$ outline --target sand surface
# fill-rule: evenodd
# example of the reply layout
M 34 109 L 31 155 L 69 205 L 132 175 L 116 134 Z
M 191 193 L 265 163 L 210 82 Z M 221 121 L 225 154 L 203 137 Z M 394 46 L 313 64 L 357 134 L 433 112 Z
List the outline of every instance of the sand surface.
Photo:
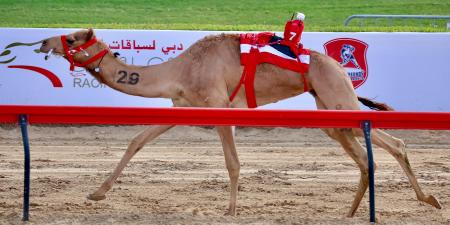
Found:
M 236 217 L 223 216 L 228 204 L 229 195 L 228 176 L 226 171 L 220 141 L 214 129 L 197 127 L 177 127 L 164 134 L 157 140 L 148 144 L 134 157 L 105 200 L 97 202 L 87 200 L 85 196 L 96 189 L 113 170 L 133 136 L 142 130 L 142 126 L 91 126 L 85 127 L 31 126 L 29 130 L 32 156 L 30 223 L 21 223 L 22 209 L 23 150 L 19 130 L 14 127 L 0 127 L 0 224 L 368 224 L 368 193 L 364 198 L 354 218 L 345 218 L 358 184 L 359 171 L 355 164 L 337 144 L 317 129 L 297 129 L 275 128 L 271 129 L 237 128 L 237 146 L 241 163 L 241 174 L 238 201 L 238 213 Z M 435 195 L 444 207 L 439 210 L 418 201 L 402 170 L 393 157 L 380 148 L 375 148 L 375 157 L 378 167 L 376 174 L 376 205 L 379 224 L 450 224 L 450 131 L 387 131 L 392 134 L 405 140 L 411 164 L 425 193 Z

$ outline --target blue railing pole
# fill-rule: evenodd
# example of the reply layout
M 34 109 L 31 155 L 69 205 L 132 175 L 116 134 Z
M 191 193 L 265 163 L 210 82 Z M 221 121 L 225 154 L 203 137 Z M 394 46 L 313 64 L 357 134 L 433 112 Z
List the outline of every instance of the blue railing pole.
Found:
M 363 121 L 362 123 L 362 127 L 364 134 L 367 150 L 368 160 L 369 190 L 370 212 L 370 221 L 373 225 L 375 222 L 375 197 L 374 176 L 374 171 L 373 154 L 372 150 L 371 133 L 371 122 L 369 121 Z
M 26 115 L 19 115 L 19 124 L 21 128 L 24 150 L 24 182 L 23 203 L 23 216 L 22 220 L 24 221 L 28 221 L 29 219 L 29 203 L 30 181 L 30 151 L 28 135 L 27 128 L 27 124 L 28 124 Z

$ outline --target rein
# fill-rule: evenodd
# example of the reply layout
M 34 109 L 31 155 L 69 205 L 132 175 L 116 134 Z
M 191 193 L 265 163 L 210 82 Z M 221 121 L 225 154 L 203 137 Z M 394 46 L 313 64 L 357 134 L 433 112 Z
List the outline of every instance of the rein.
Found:
M 108 53 L 108 49 L 104 49 L 95 55 L 84 62 L 81 63 L 75 62 L 73 56 L 78 53 L 83 51 L 86 56 L 90 56 L 89 55 L 85 50 L 94 44 L 98 42 L 97 41 L 96 37 L 91 38 L 88 42 L 84 43 L 84 44 L 74 48 L 69 48 L 65 34 L 61 36 L 61 41 L 63 46 L 66 58 L 69 62 L 70 64 L 70 70 L 73 71 L 75 66 L 81 67 L 85 67 L 90 64 L 101 58 L 102 58 Z

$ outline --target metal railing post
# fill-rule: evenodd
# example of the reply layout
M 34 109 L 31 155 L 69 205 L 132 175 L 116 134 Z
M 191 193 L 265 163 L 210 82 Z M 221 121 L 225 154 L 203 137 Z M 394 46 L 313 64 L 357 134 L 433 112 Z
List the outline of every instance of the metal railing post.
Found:
M 25 115 L 19 115 L 19 124 L 21 128 L 24 150 L 24 182 L 23 203 L 23 216 L 22 220 L 24 221 L 28 221 L 29 219 L 29 205 L 30 183 L 30 151 L 28 135 L 27 126 L 28 122 L 27 121 L 27 116 Z
M 376 218 L 375 217 L 375 197 L 374 176 L 374 169 L 373 156 L 371 138 L 371 122 L 369 121 L 363 121 L 362 123 L 362 127 L 364 134 L 366 145 L 368 158 L 369 188 L 370 213 L 370 221 L 372 224 L 375 223 Z
M 390 27 L 391 26 L 393 25 L 392 20 L 395 19 L 408 19 L 429 20 L 433 20 L 432 23 L 433 26 L 436 27 L 436 20 L 449 20 L 450 16 L 446 15 L 387 15 L 367 14 L 356 14 L 350 16 L 346 18 L 344 22 L 344 26 L 348 26 L 351 20 L 356 19 L 366 19 L 370 18 L 377 19 L 381 18 L 388 19 Z M 449 29 L 448 26 L 447 29 Z

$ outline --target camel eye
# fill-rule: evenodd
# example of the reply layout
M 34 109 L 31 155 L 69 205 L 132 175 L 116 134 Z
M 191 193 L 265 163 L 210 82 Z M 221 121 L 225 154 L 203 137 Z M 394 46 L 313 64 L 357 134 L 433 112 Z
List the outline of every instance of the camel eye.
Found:
M 66 39 L 67 44 L 72 45 L 74 42 L 74 40 L 70 39 Z

